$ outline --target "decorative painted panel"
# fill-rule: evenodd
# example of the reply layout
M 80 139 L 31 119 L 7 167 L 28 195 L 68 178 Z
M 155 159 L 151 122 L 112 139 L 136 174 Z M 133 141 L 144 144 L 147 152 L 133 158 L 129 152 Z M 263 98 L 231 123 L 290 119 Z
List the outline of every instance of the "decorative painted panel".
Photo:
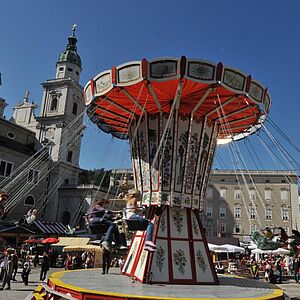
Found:
M 126 260 L 122 269 L 122 272 L 127 274 L 131 274 L 135 261 L 138 256 L 138 252 L 140 243 L 141 241 L 141 237 L 137 236 L 135 236 L 133 241 L 129 252 L 127 256 Z
M 149 153 L 148 148 L 149 150 L 148 137 L 148 130 L 147 121 L 144 117 L 140 123 L 138 132 L 139 144 L 139 154 L 141 166 L 141 170 L 142 174 L 141 173 L 143 187 L 143 191 L 146 192 L 150 190 L 150 180 L 149 159 Z
M 157 234 L 158 239 L 159 238 L 161 237 L 166 238 L 168 235 L 168 229 L 169 225 L 168 224 L 167 213 L 167 209 L 164 209 L 164 210 L 160 217 L 159 226 Z
M 142 250 L 139 260 L 138 260 L 136 269 L 134 274 L 138 279 L 142 281 L 144 276 L 146 264 L 147 264 L 147 258 L 148 260 L 149 253 L 148 251 Z
M 202 239 L 201 231 L 200 228 L 198 220 L 194 212 L 195 211 L 191 211 L 191 223 L 193 238 L 194 240 L 201 239 Z
M 191 124 L 191 132 L 189 141 L 188 154 L 188 160 L 186 166 L 185 177 L 184 175 L 185 181 L 184 185 L 185 187 L 185 193 L 190 194 L 192 193 L 193 185 L 195 177 L 195 174 L 197 166 L 197 161 L 199 153 L 200 147 L 201 138 L 201 134 L 203 126 L 203 121 L 199 124 L 198 122 L 194 121 Z
M 215 66 L 204 62 L 188 62 L 188 76 L 199 80 L 210 81 L 214 80 L 215 74 Z
M 162 190 L 165 191 L 170 191 L 171 187 L 172 162 L 173 144 L 173 136 L 174 132 L 173 128 L 174 124 L 174 120 L 172 118 L 171 122 L 170 127 L 167 133 L 164 138 L 162 149 Z M 168 119 L 168 115 L 164 115 L 163 118 L 163 128 L 165 128 Z
M 179 117 L 177 122 L 178 124 L 177 137 L 177 141 L 175 153 L 175 166 L 172 166 L 175 168 L 174 189 L 175 192 L 182 192 L 183 181 L 184 177 L 184 173 L 187 149 L 188 145 L 189 133 L 189 126 L 190 122 L 188 118 L 181 118 Z
M 246 80 L 246 76 L 234 70 L 230 69 L 224 69 L 223 82 L 225 84 L 234 89 L 242 91 L 243 90 L 244 90 Z
M 95 81 L 96 91 L 98 93 L 100 93 L 104 91 L 110 87 L 111 87 L 112 83 L 111 82 L 111 74 L 109 73 L 108 73 L 100 75 L 98 78 L 97 77 Z
M 211 124 L 209 127 L 208 123 L 204 124 L 204 129 L 202 134 L 201 141 L 200 152 L 198 158 L 197 169 L 195 178 L 193 194 L 200 195 L 201 187 L 202 179 L 203 181 L 204 171 L 206 166 L 206 162 L 208 158 L 209 149 L 210 141 L 213 131 L 213 127 Z
M 137 80 L 138 79 L 141 77 L 140 70 L 140 65 L 138 64 L 134 64 L 136 65 L 128 65 L 122 68 L 118 69 L 118 79 L 120 83 L 125 83 Z
M 149 117 L 148 121 L 149 133 L 149 157 L 151 169 L 151 187 L 152 191 L 158 191 L 159 189 L 159 174 L 158 172 L 160 159 L 160 155 L 157 156 L 157 152 L 159 144 L 159 117 L 155 116 L 157 117 Z
M 138 151 L 138 140 L 136 136 L 134 136 L 135 132 L 135 129 L 132 127 L 130 128 L 131 132 L 131 152 L 132 150 L 131 156 L 132 154 L 133 171 L 135 182 L 135 186 L 138 190 L 142 192 L 142 187 L 141 170 L 140 161 Z
M 251 81 L 250 89 L 249 91 L 249 95 L 255 100 L 259 102 L 262 102 L 262 100 L 264 89 L 257 83 L 253 81 Z
M 86 103 L 87 104 L 89 104 L 92 100 L 93 97 L 91 89 L 91 85 L 88 85 L 88 86 L 85 91 Z
M 190 255 L 189 242 L 187 241 L 177 241 L 173 240 L 171 243 L 172 266 L 173 268 L 173 278 L 176 280 L 184 279 L 185 280 L 192 279 L 192 273 Z
M 172 77 L 177 75 L 177 61 L 165 60 L 160 60 L 162 61 L 158 61 L 150 63 L 150 77 L 155 78 L 165 78 Z
M 197 281 L 200 282 L 205 283 L 203 282 L 212 283 L 214 282 L 213 271 L 211 268 L 208 258 L 206 250 L 203 242 L 194 242 L 195 266 L 196 267 Z
M 187 214 L 185 209 L 178 208 L 174 208 L 170 210 L 170 228 L 171 232 L 170 233 L 172 238 L 188 238 L 187 221 Z
M 152 263 L 151 270 L 153 275 L 152 280 L 155 282 L 168 282 L 169 280 L 169 266 L 170 264 L 168 254 L 169 253 L 168 248 L 168 241 L 166 240 L 157 240 L 156 243 L 157 247 L 157 251 L 154 253 Z

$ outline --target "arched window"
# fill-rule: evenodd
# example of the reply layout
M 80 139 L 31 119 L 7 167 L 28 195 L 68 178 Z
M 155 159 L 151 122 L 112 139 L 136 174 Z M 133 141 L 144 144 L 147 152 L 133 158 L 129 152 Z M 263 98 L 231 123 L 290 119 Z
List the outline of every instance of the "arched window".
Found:
M 77 110 L 78 106 L 77 103 L 73 103 L 73 107 L 72 112 L 74 115 L 77 115 Z
M 67 161 L 71 163 L 72 161 L 72 153 L 73 155 L 72 151 L 68 151 L 67 157 Z
M 56 96 L 52 98 L 50 110 L 53 111 L 57 111 L 58 101 L 57 97 Z
M 30 196 L 27 196 L 24 202 L 24 205 L 27 206 L 34 206 L 35 202 L 35 200 L 33 196 L 29 195 Z
M 70 224 L 71 215 L 68 211 L 64 211 L 62 214 L 62 222 L 65 226 L 66 225 Z

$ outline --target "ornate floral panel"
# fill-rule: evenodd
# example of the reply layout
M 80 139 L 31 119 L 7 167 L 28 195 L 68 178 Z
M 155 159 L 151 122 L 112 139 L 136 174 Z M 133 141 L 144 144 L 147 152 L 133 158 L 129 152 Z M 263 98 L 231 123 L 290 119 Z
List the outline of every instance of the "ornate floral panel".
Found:
M 96 93 L 100 93 L 105 91 L 106 90 L 111 87 L 111 74 L 109 73 L 111 72 L 100 75 L 95 81 Z
M 187 216 L 186 209 L 183 209 L 174 207 L 169 211 L 170 213 L 170 230 L 171 238 L 182 238 L 187 239 L 188 237 L 187 218 Z
M 149 254 L 149 252 L 148 251 L 142 250 L 141 254 L 137 263 L 136 269 L 134 275 L 141 280 L 143 280 L 144 275 L 145 271 L 145 269 L 147 262 Z
M 162 155 L 161 171 L 162 175 L 161 182 L 162 180 L 162 191 L 170 191 L 171 189 L 171 184 L 172 166 L 173 144 L 174 140 L 173 139 L 174 130 L 173 129 L 174 123 L 174 119 L 171 119 L 170 125 L 164 138 L 161 151 Z M 168 115 L 164 115 L 163 118 L 163 133 L 165 130 L 165 128 L 167 124 L 168 119 Z
M 186 159 L 188 145 L 189 135 L 189 128 L 190 122 L 189 118 L 183 118 L 179 117 L 177 121 L 178 126 L 177 133 L 177 137 L 175 137 L 176 141 L 177 141 L 176 146 L 174 157 L 175 166 L 172 167 L 175 169 L 174 187 L 174 191 L 177 192 L 181 193 L 182 191 L 183 184 L 184 178 L 184 174 Z
M 167 213 L 167 209 L 164 209 L 164 210 L 160 217 L 159 226 L 157 234 L 158 239 L 159 238 L 161 237 L 166 238 L 168 236 L 168 232 L 169 224 Z
M 151 169 L 151 190 L 154 191 L 158 191 L 159 189 L 159 171 L 158 173 L 160 159 L 160 155 L 156 154 L 159 146 L 159 116 L 151 117 L 151 115 L 148 119 L 148 126 L 149 130 L 148 134 L 149 144 L 149 157 Z
M 141 77 L 140 70 L 140 66 L 139 64 L 135 64 L 133 65 L 128 65 L 119 69 L 118 70 L 118 82 L 120 83 L 124 83 L 131 82 L 137 80 Z
M 170 265 L 168 254 L 168 241 L 159 239 L 157 241 L 156 240 L 157 250 L 153 255 L 151 270 L 153 275 L 152 280 L 156 282 L 168 282 L 169 280 L 169 263 Z
M 177 66 L 178 62 L 177 61 L 167 60 L 161 60 L 159 61 L 158 61 L 150 63 L 150 77 L 157 79 L 161 79 L 166 78 L 173 77 L 177 75 Z
M 187 280 L 192 279 L 191 260 L 190 256 L 189 241 L 178 241 L 172 240 L 171 245 L 172 264 L 173 270 L 173 277 L 176 281 L 181 279 Z
M 229 69 L 225 68 L 224 70 L 223 79 L 223 83 L 232 88 L 241 91 L 243 91 L 245 87 L 246 77 L 246 76 L 232 69 Z
M 200 282 L 205 282 L 209 283 L 210 282 L 214 282 L 214 279 L 212 271 L 209 262 L 206 250 L 203 242 L 194 242 L 195 267 L 196 267 L 197 281 Z
M 188 71 L 187 72 L 189 77 L 199 80 L 206 81 L 213 81 L 215 77 L 215 69 L 216 69 L 214 65 L 203 62 L 188 62 L 188 68 L 187 66 Z
M 264 91 L 263 87 L 256 82 L 252 81 L 250 85 L 249 95 L 255 100 L 259 102 L 262 102 L 263 95 Z
M 131 247 L 126 259 L 126 260 L 122 269 L 122 272 L 127 274 L 131 274 L 133 266 L 134 266 L 135 262 L 135 261 L 138 257 L 139 245 L 141 241 L 141 237 L 139 236 L 135 236 Z

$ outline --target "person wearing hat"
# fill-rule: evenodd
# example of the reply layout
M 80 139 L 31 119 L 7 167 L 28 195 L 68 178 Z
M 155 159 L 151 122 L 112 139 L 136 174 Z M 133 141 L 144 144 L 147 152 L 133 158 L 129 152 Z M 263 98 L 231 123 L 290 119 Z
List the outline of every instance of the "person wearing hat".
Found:
M 112 218 L 113 214 L 118 213 L 118 211 L 114 211 L 108 210 L 104 208 L 104 205 L 108 203 L 109 201 L 105 199 L 101 199 L 95 202 L 95 204 L 89 208 L 87 215 L 88 215 L 88 220 L 90 224 L 99 224 L 99 226 L 104 225 L 108 226 L 108 228 L 103 241 L 102 245 L 107 251 L 111 251 L 111 244 L 114 236 L 116 244 L 116 247 L 121 250 L 126 249 L 127 249 L 127 247 L 121 244 L 120 234 L 118 228 L 117 224 L 115 224 L 112 220 Z
M 139 213 L 141 213 L 141 208 L 138 207 L 138 203 L 137 202 L 140 196 L 140 192 L 135 189 L 131 189 L 133 190 L 129 190 L 126 196 L 126 219 L 130 220 L 134 220 L 139 223 L 140 228 L 142 228 L 138 230 L 145 230 L 146 228 L 146 239 L 144 247 L 144 250 L 151 252 L 155 252 L 156 250 L 156 246 L 152 241 L 152 237 L 154 228 L 154 224 Z

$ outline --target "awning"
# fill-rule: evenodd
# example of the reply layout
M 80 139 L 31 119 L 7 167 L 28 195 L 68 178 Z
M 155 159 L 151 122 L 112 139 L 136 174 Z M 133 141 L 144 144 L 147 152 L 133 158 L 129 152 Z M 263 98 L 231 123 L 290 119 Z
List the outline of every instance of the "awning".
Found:
M 93 245 L 83 245 L 81 246 L 66 246 L 63 248 L 63 252 L 82 251 L 95 252 L 103 252 L 103 248 L 99 246 Z
M 79 246 L 83 246 L 87 245 L 90 239 L 91 238 L 87 238 L 69 237 L 59 237 L 59 242 L 53 245 L 56 246 L 74 246 L 78 247 Z
M 42 233 L 50 235 L 51 234 L 65 234 L 66 229 L 65 225 L 59 222 L 55 222 L 39 221 L 34 221 L 33 223 Z

